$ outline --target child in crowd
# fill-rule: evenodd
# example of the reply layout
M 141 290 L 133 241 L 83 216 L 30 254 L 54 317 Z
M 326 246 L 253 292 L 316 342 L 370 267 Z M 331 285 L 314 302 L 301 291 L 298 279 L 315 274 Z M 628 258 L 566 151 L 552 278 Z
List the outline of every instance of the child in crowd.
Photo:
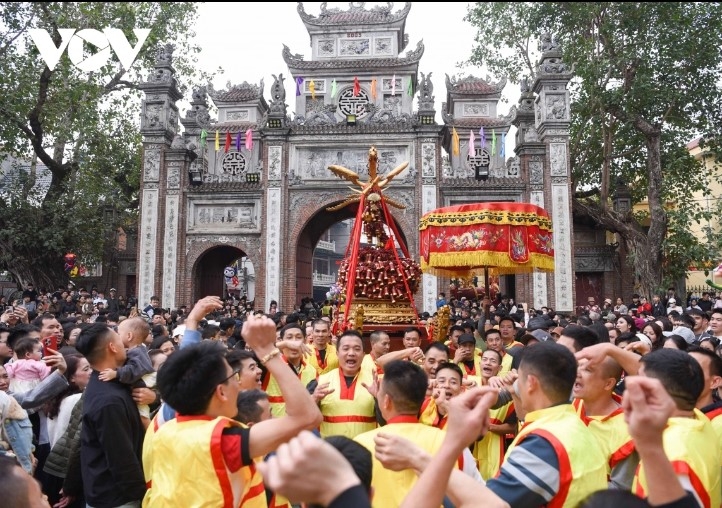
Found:
M 31 390 L 50 374 L 51 370 L 42 360 L 42 344 L 36 339 L 26 338 L 18 341 L 14 349 L 17 359 L 16 361 L 6 364 L 5 367 L 10 379 L 10 391 L 17 393 L 23 393 Z
M 124 344 L 127 349 L 127 357 L 124 365 L 116 369 L 105 369 L 99 375 L 100 381 L 110 381 L 117 378 L 119 382 L 130 385 L 134 388 L 146 387 L 147 388 L 154 388 L 156 380 L 156 372 L 154 368 L 148 352 L 142 340 L 136 340 L 132 334 L 129 334 L 130 342 Z M 143 404 L 139 404 L 138 408 L 144 427 L 147 428 L 150 422 L 150 409 L 148 405 Z

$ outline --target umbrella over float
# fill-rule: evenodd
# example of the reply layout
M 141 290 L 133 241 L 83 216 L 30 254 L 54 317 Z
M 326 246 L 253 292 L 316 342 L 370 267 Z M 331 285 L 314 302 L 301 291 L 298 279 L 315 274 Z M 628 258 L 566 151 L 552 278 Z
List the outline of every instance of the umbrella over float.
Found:
M 529 203 L 499 202 L 486 202 L 439 208 L 425 214 L 420 221 L 420 247 L 421 267 L 423 272 L 439 276 L 456 277 L 471 277 L 484 271 L 485 295 L 489 295 L 489 272 L 499 275 L 509 274 L 530 273 L 535 271 L 550 272 L 554 270 L 554 254 L 551 219 L 545 209 Z

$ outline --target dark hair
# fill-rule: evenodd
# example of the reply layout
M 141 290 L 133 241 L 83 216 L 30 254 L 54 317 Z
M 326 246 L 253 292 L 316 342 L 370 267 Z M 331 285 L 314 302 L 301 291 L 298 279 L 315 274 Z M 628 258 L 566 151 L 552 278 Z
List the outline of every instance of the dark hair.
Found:
M 78 324 L 74 322 L 70 322 L 62 325 L 64 333 L 64 342 L 67 343 L 69 339 L 71 332 L 76 329 L 79 328 L 82 330 L 84 326 L 82 324 Z
M 43 313 L 45 314 L 39 315 L 34 319 L 33 318 L 32 324 L 39 327 L 42 327 L 44 321 L 49 320 L 56 319 L 56 318 L 53 314 L 47 313 Z
M 384 376 L 382 380 L 382 387 L 386 394 L 390 396 L 397 411 L 404 414 L 411 413 L 417 415 L 425 398 L 428 385 L 428 379 L 426 373 L 417 365 L 409 361 L 397 360 L 391 362 L 384 367 Z
M 228 317 L 230 318 L 225 318 L 221 319 L 219 325 L 222 330 L 226 330 L 230 328 L 235 328 L 236 324 L 236 322 L 234 318 Z
M 254 352 L 248 350 L 242 349 L 230 349 L 226 355 L 226 359 L 233 369 L 237 369 L 242 370 L 242 361 L 248 359 L 252 359 L 257 362 L 258 360 Z
M 28 475 L 21 467 L 17 460 L 4 455 L 0 455 L 0 497 L 3 501 L 3 506 L 16 507 L 27 506 L 29 501 L 29 488 L 19 488 L 18 484 L 22 479 Z
M 656 339 L 653 343 L 652 346 L 653 349 L 658 349 L 663 346 L 663 342 L 664 337 L 662 329 L 659 325 L 652 321 L 645 324 L 641 331 L 643 332 L 646 327 L 650 327 L 653 331 L 655 333 Z
M 501 323 L 505 321 L 510 321 L 512 324 L 514 328 L 516 328 L 516 324 L 517 322 L 509 315 L 505 315 L 503 316 L 502 316 L 498 323 L 499 325 L 499 327 L 501 327 Z
M 263 391 L 259 389 L 254 389 L 252 390 L 244 390 L 239 393 L 237 399 L 237 405 L 238 413 L 234 419 L 246 425 L 259 422 L 261 417 L 262 409 L 258 402 L 262 400 L 268 400 L 268 395 Z
M 371 344 L 374 344 L 381 340 L 381 338 L 385 335 L 390 335 L 385 331 L 381 330 L 377 330 L 372 332 L 369 336 L 369 340 Z
M 415 332 L 416 333 L 421 337 L 421 334 L 418 328 L 414 327 L 409 327 L 405 329 L 404 330 L 404 334 Z
M 646 376 L 659 379 L 680 410 L 691 411 L 695 406 L 698 399 L 704 388 L 704 376 L 700 364 L 686 352 L 673 349 L 660 349 L 642 357 L 640 361 L 644 366 L 644 372 Z
M 210 402 L 215 388 L 226 378 L 227 364 L 225 357 L 226 349 L 216 341 L 204 341 L 171 354 L 161 370 L 158 371 L 157 384 L 163 399 L 181 415 L 199 415 L 204 413 Z
M 587 347 L 600 343 L 599 337 L 595 331 L 589 328 L 577 325 L 570 325 L 565 327 L 561 335 L 568 337 L 573 339 L 575 351 L 579 351 Z
M 173 340 L 170 336 L 164 335 L 160 335 L 158 336 L 153 338 L 149 349 L 160 349 L 162 345 L 166 343 L 167 342 L 172 342 L 173 344 Z
M 687 353 L 697 353 L 708 358 L 710 360 L 709 373 L 712 376 L 722 376 L 722 359 L 716 354 L 704 348 L 694 345 L 696 346 L 690 346 Z
M 348 461 L 351 465 L 365 490 L 370 494 L 373 469 L 373 458 L 371 452 L 361 444 L 345 436 L 338 435 L 325 438 L 325 441 L 338 450 Z
M 599 490 L 591 494 L 579 504 L 579 508 L 616 508 L 620 507 L 635 508 L 650 508 L 650 504 L 647 501 L 628 491 L 618 490 Z
M 68 387 L 62 392 L 48 402 L 44 408 L 48 418 L 53 419 L 58 415 L 61 403 L 68 396 L 82 392 L 81 388 L 77 386 L 77 384 L 71 380 L 76 373 L 80 364 L 80 361 L 85 358 L 79 354 L 69 354 L 64 356 L 67 367 L 65 372 L 63 375 L 68 382 Z
M 305 327 L 300 324 L 301 323 L 296 322 L 285 325 L 280 331 L 280 336 L 282 339 L 284 335 L 287 330 L 294 329 L 299 329 L 304 337 L 306 337 L 306 334 Z
M 496 334 L 500 336 L 500 330 L 494 328 L 490 328 L 490 329 L 485 331 L 484 334 L 484 340 L 486 343 L 487 337 L 491 334 Z
M 548 396 L 552 404 L 558 404 L 568 401 L 577 376 L 577 362 L 571 351 L 565 347 L 553 342 L 546 341 L 530 348 L 526 348 L 519 367 L 527 374 L 532 374 L 539 379 L 542 391 Z
M 165 333 L 167 329 L 165 325 L 159 324 L 155 324 L 151 329 L 151 333 L 154 339 L 161 336 L 165 335 Z
M 499 363 L 501 366 L 502 360 L 503 362 L 503 358 L 502 354 L 499 351 L 491 349 L 487 349 L 482 353 L 482 357 L 485 352 L 492 352 L 496 354 L 499 358 Z M 536 340 L 538 340 L 537 338 L 532 335 L 530 334 L 528 334 Z
M 638 331 L 634 320 L 631 316 L 627 315 L 620 315 L 618 319 L 623 319 L 628 325 L 631 331 L 635 333 Z
M 40 328 L 34 325 L 26 324 L 19 324 L 14 327 L 10 329 L 10 332 L 8 336 L 8 345 L 11 349 L 15 350 L 15 345 L 18 340 L 24 338 L 28 335 L 33 332 L 40 332 Z
M 100 323 L 95 323 L 82 330 L 78 337 L 76 344 L 76 348 L 88 361 L 92 366 L 102 358 L 104 350 L 111 340 L 113 331 L 107 325 Z
M 464 377 L 463 373 L 461 369 L 457 364 L 450 362 L 441 362 L 437 367 L 436 371 L 436 375 L 438 376 L 438 372 L 444 369 L 451 370 L 459 375 L 459 380 L 462 381 Z
M 678 349 L 684 352 L 688 351 L 689 345 L 683 337 L 676 334 L 674 334 L 666 337 L 665 338 L 664 342 L 671 341 L 675 344 Z
M 591 326 L 592 322 L 592 321 L 589 317 L 584 315 L 580 315 L 577 319 L 577 323 L 581 326 Z
M 339 350 L 341 347 L 342 338 L 351 336 L 359 338 L 362 342 L 363 343 L 362 335 L 357 331 L 352 329 L 343 332 L 343 334 L 338 338 L 336 346 Z M 315 323 L 314 321 L 314 325 L 315 327 Z
M 217 335 L 220 330 L 220 327 L 215 325 L 206 325 L 202 332 L 202 340 L 211 339 Z
M 322 324 L 330 329 L 331 327 L 330 323 L 328 321 L 321 319 L 316 319 L 312 321 L 312 328 L 315 328 L 317 324 Z M 287 323 L 290 323 L 289 318 L 287 318 Z M 300 322 L 300 320 L 296 320 L 296 322 Z M 353 330 L 348 330 L 351 331 L 355 331 Z M 345 331 L 344 334 L 346 333 Z
M 449 356 L 449 348 L 444 343 L 436 341 L 432 341 L 423 351 L 425 355 L 426 354 L 432 349 L 436 349 L 445 353 L 446 353 L 447 357 Z
M 13 350 L 19 360 L 24 358 L 27 354 L 32 354 L 34 351 L 36 345 L 41 343 L 39 340 L 32 338 L 23 338 L 18 341 Z

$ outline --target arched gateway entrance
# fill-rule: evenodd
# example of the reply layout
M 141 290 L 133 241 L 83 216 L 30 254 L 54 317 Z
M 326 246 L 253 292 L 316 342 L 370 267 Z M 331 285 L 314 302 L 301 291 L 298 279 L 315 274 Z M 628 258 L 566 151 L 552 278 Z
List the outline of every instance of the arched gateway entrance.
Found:
M 201 255 L 196 262 L 193 271 L 194 302 L 205 295 L 218 295 L 224 297 L 231 292 L 241 297 L 245 292 L 250 302 L 254 299 L 254 272 L 252 264 L 243 250 L 230 246 L 219 246 L 210 249 Z M 234 280 L 232 285 L 227 285 L 224 274 L 224 268 L 232 266 L 237 269 L 237 280 Z
M 318 278 L 318 270 L 313 266 L 314 250 L 323 243 L 320 239 L 332 226 L 348 219 L 355 219 L 358 209 L 358 205 L 350 205 L 336 211 L 327 211 L 328 208 L 340 203 L 340 201 L 325 206 L 316 212 L 308 221 L 298 237 L 296 251 L 296 286 L 297 304 L 305 297 L 314 297 L 314 275 Z M 401 236 L 401 241 L 407 243 L 407 235 L 398 220 L 394 219 L 397 230 Z M 342 259 L 345 252 L 345 246 L 335 246 L 335 251 Z M 329 267 L 333 269 L 327 273 L 337 273 L 337 267 Z M 330 256 L 331 260 L 339 256 Z

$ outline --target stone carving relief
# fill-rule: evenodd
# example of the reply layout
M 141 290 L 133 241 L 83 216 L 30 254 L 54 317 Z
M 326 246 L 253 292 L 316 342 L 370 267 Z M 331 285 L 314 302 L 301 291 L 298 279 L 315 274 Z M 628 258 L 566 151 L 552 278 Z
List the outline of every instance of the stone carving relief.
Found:
M 567 152 L 565 143 L 550 143 L 550 152 L 551 174 L 553 176 L 567 176 Z
M 325 86 L 326 80 L 322 79 L 313 79 L 314 85 L 314 93 L 318 94 L 322 94 L 326 92 Z M 304 87 L 304 92 L 307 94 L 311 94 L 310 84 L 312 80 L 310 79 L 305 80 L 303 85 Z
M 539 137 L 537 129 L 533 126 L 529 126 L 525 131 L 524 136 L 524 142 L 540 142 Z
M 163 117 L 164 117 L 162 104 L 145 104 L 145 110 L 143 116 L 143 122 L 142 129 L 151 128 L 159 128 L 163 127 Z
M 167 177 L 167 185 L 168 189 L 176 189 L 180 187 L 181 178 L 180 175 L 180 167 L 175 165 L 168 168 Z
M 268 176 L 269 180 L 280 180 L 281 176 L 282 152 L 283 148 L 280 146 L 270 146 L 268 154 L 269 161 Z
M 540 156 L 532 156 L 532 157 L 529 163 L 529 178 L 530 184 L 543 184 L 543 163 Z
M 191 202 L 189 223 L 188 227 L 190 232 L 196 229 L 232 229 L 258 230 L 260 227 L 258 220 L 258 203 L 231 204 L 233 203 L 212 204 Z
M 392 82 L 392 78 L 382 78 L 382 92 L 393 92 Z M 402 89 L 401 86 L 402 82 L 401 78 L 395 78 L 395 89 L 396 93 L 402 93 Z
M 572 293 L 572 265 L 571 252 L 569 198 L 568 185 L 564 184 L 559 185 L 552 183 L 552 219 L 554 227 L 555 270 L 554 274 L 555 282 L 556 309 L 568 311 L 573 310 Z
M 546 120 L 565 120 L 567 117 L 567 113 L 566 102 L 564 96 L 558 95 L 547 95 L 545 98 L 545 104 Z
M 365 56 L 370 54 L 370 40 L 367 38 L 360 39 L 340 39 L 340 49 L 339 54 L 342 56 Z
M 226 112 L 226 121 L 247 121 L 249 118 L 249 110 L 238 110 L 236 111 L 232 111 Z
M 159 149 L 146 149 L 144 156 L 144 182 L 159 182 L 160 166 L 160 161 L 161 153 Z
M 520 161 L 519 157 L 515 156 L 515 157 L 508 159 L 506 165 L 506 176 L 510 178 L 518 178 L 520 174 Z
M 421 148 L 422 170 L 422 177 L 432 177 L 436 176 L 436 148 L 435 144 L 431 143 L 423 143 Z
M 374 55 L 392 55 L 393 53 L 392 39 L 389 37 L 378 37 L 374 39 Z
M 542 62 L 539 66 L 540 74 L 564 74 L 570 72 L 569 67 L 559 58 L 544 58 Z
M 186 255 L 188 255 L 193 247 L 198 245 L 202 246 L 198 250 L 204 249 L 203 244 L 212 245 L 216 244 L 231 245 L 235 245 L 243 248 L 244 252 L 260 252 L 260 239 L 256 236 L 222 235 L 188 235 L 186 238 Z
M 360 119 L 365 117 L 368 113 L 368 105 L 370 101 L 368 96 L 364 90 L 362 90 L 356 95 L 353 94 L 353 88 L 347 88 L 339 94 L 338 106 L 339 110 L 345 118 L 348 115 L 356 115 L 356 117 Z
M 402 100 L 400 96 L 394 96 L 384 95 L 383 100 L 383 109 L 391 112 L 392 116 L 397 116 L 401 115 L 402 111 Z
M 318 42 L 318 55 L 322 57 L 325 56 L 335 56 L 335 39 L 320 39 Z
M 489 104 L 463 104 L 462 116 L 471 117 L 489 117 Z
M 231 151 L 226 154 L 223 158 L 221 167 L 223 174 L 232 177 L 242 177 L 246 172 L 247 161 L 245 156 L 241 152 Z
M 299 149 L 296 155 L 297 174 L 304 180 L 327 180 L 334 176 L 328 169 L 328 165 L 338 165 L 349 169 L 362 176 L 368 176 L 368 151 L 361 149 Z M 409 160 L 408 150 L 403 148 L 378 147 L 378 172 L 382 175 L 386 174 L 404 161 Z M 405 176 L 408 168 L 397 177 L 395 181 L 399 180 Z

